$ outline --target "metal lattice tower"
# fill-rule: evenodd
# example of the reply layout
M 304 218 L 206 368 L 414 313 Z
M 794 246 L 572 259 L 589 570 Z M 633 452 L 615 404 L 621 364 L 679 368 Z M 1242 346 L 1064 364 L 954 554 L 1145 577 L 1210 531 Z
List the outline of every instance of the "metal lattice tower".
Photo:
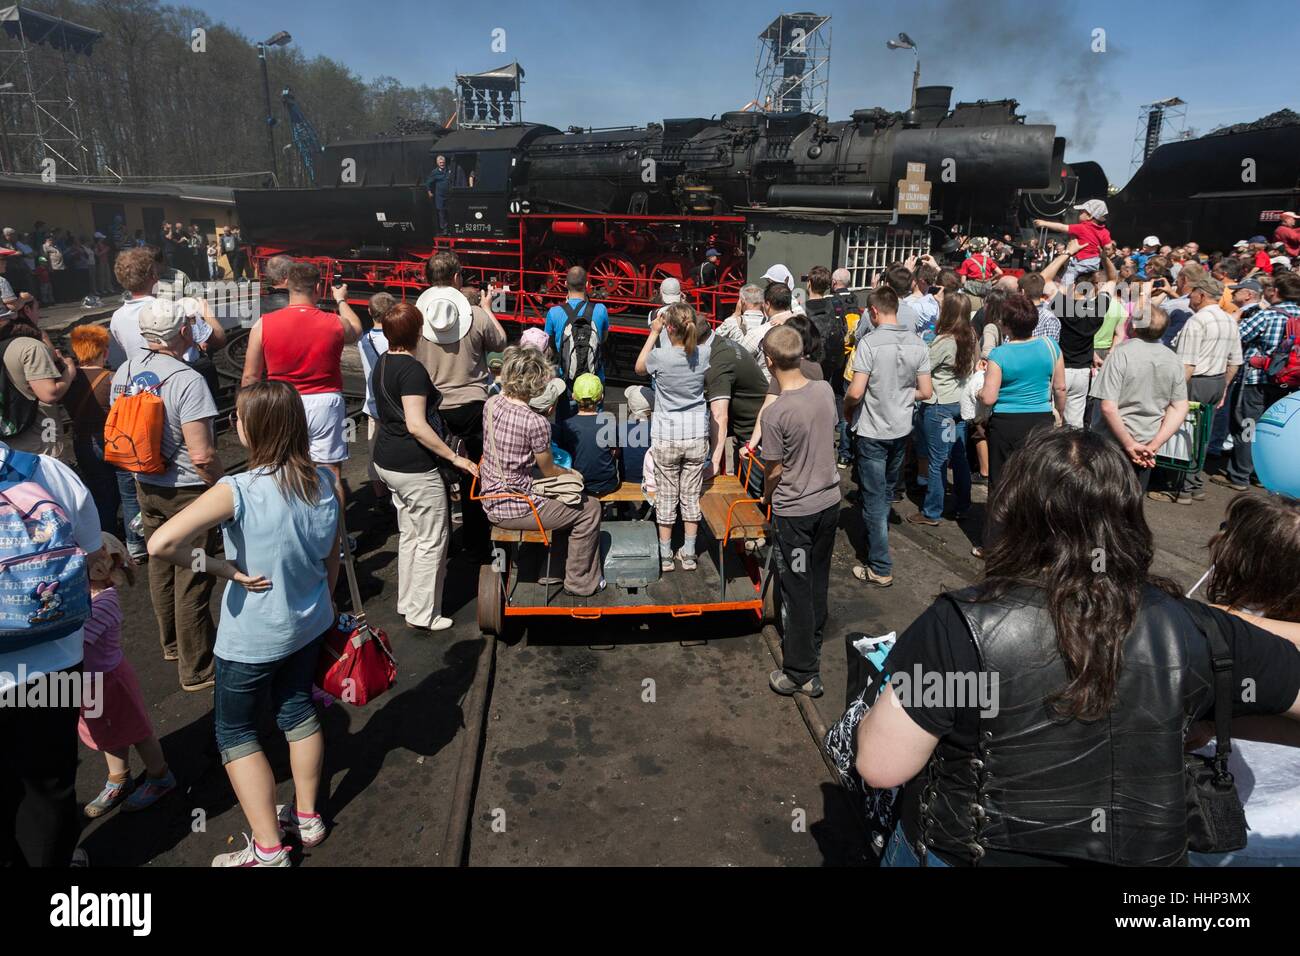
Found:
M 1176 96 L 1167 99 L 1139 106 L 1136 130 L 1131 155 L 1131 171 L 1136 170 L 1160 145 L 1186 138 L 1186 122 L 1187 104 Z
M 521 87 L 525 71 L 516 61 L 500 68 L 477 74 L 456 74 L 458 112 L 459 127 L 482 128 L 516 125 L 522 122 L 522 104 Z
M 831 37 L 830 17 L 811 13 L 780 14 L 758 37 L 759 45 L 756 72 L 757 93 L 753 105 L 762 111 L 781 112 L 811 112 L 827 116 L 828 104 Z
M 84 144 L 78 105 L 72 93 L 72 80 L 76 57 L 90 54 L 102 33 L 44 13 L 14 5 L 0 10 L 0 22 L 4 35 L 0 40 L 0 164 L 5 172 L 44 173 L 44 160 L 53 159 L 55 172 L 84 176 L 94 172 L 95 161 Z

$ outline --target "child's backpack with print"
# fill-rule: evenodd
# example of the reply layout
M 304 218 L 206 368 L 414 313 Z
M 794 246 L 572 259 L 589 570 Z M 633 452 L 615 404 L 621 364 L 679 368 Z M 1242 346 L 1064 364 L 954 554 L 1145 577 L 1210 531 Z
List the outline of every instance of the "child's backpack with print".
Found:
M 68 636 L 79 629 L 90 612 L 89 584 L 85 554 L 76 544 L 72 520 L 46 489 L 33 480 L 40 459 L 34 454 L 11 450 L 0 467 L 0 595 L 0 652 L 12 652 Z

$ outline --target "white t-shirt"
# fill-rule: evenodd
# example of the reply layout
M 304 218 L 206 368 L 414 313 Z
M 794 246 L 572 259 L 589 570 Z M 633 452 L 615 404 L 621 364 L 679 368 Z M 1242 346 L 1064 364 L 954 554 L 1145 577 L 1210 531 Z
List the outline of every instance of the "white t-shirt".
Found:
M 51 498 L 63 508 L 72 523 L 73 535 L 78 546 L 89 555 L 102 547 L 101 529 L 95 504 L 88 490 L 73 470 L 55 458 L 39 455 L 39 463 L 32 480 L 49 492 Z M 0 693 L 16 685 L 19 664 L 25 665 L 27 679 L 69 668 L 83 660 L 83 630 L 79 629 L 68 636 L 18 651 L 7 653 L 0 652 Z M 8 445 L 0 441 L 0 465 L 7 460 L 10 450 Z
M 357 343 L 362 366 L 365 386 L 365 399 L 364 412 L 371 419 L 378 420 L 379 416 L 372 388 L 371 377 L 379 356 L 388 351 L 388 344 L 385 336 L 381 329 L 373 328 L 361 336 Z
M 128 357 L 135 358 L 148 350 L 148 344 L 140 332 L 139 321 L 142 311 L 155 301 L 155 296 L 132 297 L 115 311 L 109 325 L 110 341 L 108 365 L 114 369 L 124 364 Z M 190 364 L 198 359 L 201 353 L 198 347 L 210 337 L 212 330 L 206 321 L 200 318 L 192 322 L 194 345 L 185 352 L 183 360 Z

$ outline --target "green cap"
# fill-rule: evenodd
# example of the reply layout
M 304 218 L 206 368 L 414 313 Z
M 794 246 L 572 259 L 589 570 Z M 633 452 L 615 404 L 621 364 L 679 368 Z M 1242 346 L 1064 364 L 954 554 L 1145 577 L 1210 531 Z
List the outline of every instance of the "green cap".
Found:
M 591 373 L 584 373 L 576 378 L 573 384 L 572 393 L 574 399 L 579 401 L 588 400 L 599 401 L 603 395 L 603 385 L 598 376 Z
M 489 352 L 486 357 L 487 365 L 489 369 L 500 369 L 503 364 L 504 356 L 503 352 Z

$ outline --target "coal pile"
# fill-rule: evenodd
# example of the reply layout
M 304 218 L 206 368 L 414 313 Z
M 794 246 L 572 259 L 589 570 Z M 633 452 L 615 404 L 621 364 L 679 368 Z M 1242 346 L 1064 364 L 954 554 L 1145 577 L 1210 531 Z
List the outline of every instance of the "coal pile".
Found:
M 444 130 L 443 122 L 439 120 L 402 118 L 398 120 L 392 129 L 379 134 L 375 138 L 389 138 L 403 136 L 413 136 L 428 135 Z
M 1234 124 L 1218 128 L 1206 135 L 1212 136 L 1229 135 L 1300 125 L 1300 115 L 1289 109 L 1282 109 L 1252 122 Z

